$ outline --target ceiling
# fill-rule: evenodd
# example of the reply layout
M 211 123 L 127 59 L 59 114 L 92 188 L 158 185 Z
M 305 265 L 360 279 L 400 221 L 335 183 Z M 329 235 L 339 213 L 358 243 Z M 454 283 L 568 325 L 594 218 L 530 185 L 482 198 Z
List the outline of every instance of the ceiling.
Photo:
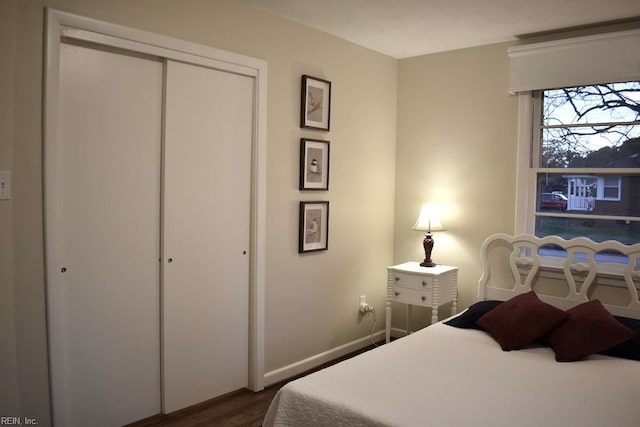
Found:
M 640 0 L 242 0 L 256 7 L 347 40 L 395 58 L 403 58 L 512 40 L 526 34 L 538 33 L 611 22 L 625 22 L 640 19 Z

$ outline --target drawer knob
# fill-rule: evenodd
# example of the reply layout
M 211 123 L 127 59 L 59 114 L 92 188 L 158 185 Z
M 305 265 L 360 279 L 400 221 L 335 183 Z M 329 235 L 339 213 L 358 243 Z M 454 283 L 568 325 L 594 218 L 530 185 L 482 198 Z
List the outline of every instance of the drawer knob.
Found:
M 423 287 L 424 286 L 428 285 L 427 284 L 427 283 L 424 279 L 422 282 Z
M 426 301 L 426 296 L 422 295 L 424 296 L 421 297 L 422 301 Z
M 400 277 L 396 276 L 395 279 L 396 282 L 400 280 Z
M 397 296 L 401 293 L 397 291 L 396 291 L 394 292 L 395 296 Z

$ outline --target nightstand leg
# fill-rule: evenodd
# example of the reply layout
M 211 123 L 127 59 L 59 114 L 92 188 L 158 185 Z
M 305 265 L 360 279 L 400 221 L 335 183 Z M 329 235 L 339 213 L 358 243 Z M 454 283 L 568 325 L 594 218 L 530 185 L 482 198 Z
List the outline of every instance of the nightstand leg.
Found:
M 391 331 L 391 320 L 392 316 L 391 301 L 387 298 L 386 305 L 386 343 L 390 343 Z
M 407 335 L 411 334 L 410 325 L 412 310 L 412 306 L 411 304 L 407 304 L 406 317 L 406 335 Z
M 458 297 L 457 280 L 457 275 L 455 275 L 453 281 L 453 297 L 451 309 L 451 314 L 452 316 L 457 314 L 457 301 Z
M 457 314 L 457 300 L 458 296 L 457 287 L 457 283 L 454 283 L 454 290 L 452 303 L 451 308 L 451 314 L 452 316 Z

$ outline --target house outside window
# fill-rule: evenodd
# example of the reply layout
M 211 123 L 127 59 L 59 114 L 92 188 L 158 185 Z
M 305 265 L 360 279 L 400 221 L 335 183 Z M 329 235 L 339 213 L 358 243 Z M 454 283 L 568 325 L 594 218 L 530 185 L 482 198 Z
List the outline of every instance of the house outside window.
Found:
M 586 236 L 596 241 L 617 240 L 627 244 L 640 243 L 640 81 L 569 87 L 557 89 L 534 91 L 528 97 L 532 120 L 528 181 L 527 214 L 527 231 L 538 236 L 557 235 L 567 238 Z

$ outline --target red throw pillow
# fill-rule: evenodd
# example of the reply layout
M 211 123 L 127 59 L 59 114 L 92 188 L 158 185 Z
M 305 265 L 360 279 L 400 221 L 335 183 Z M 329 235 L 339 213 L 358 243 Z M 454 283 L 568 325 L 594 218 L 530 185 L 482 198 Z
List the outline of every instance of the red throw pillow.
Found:
M 504 351 L 522 349 L 544 335 L 548 333 L 563 321 L 568 316 L 564 311 L 540 300 L 535 292 L 531 291 L 512 298 L 484 315 L 476 323 L 490 334 L 500 345 Z
M 599 300 L 592 300 L 567 310 L 568 316 L 567 320 L 557 328 L 550 332 L 546 339 L 550 344 L 556 355 L 556 360 L 560 362 L 574 361 L 582 359 L 592 354 L 603 351 L 620 344 L 632 338 L 636 334 L 632 330 L 621 324 L 604 307 Z

